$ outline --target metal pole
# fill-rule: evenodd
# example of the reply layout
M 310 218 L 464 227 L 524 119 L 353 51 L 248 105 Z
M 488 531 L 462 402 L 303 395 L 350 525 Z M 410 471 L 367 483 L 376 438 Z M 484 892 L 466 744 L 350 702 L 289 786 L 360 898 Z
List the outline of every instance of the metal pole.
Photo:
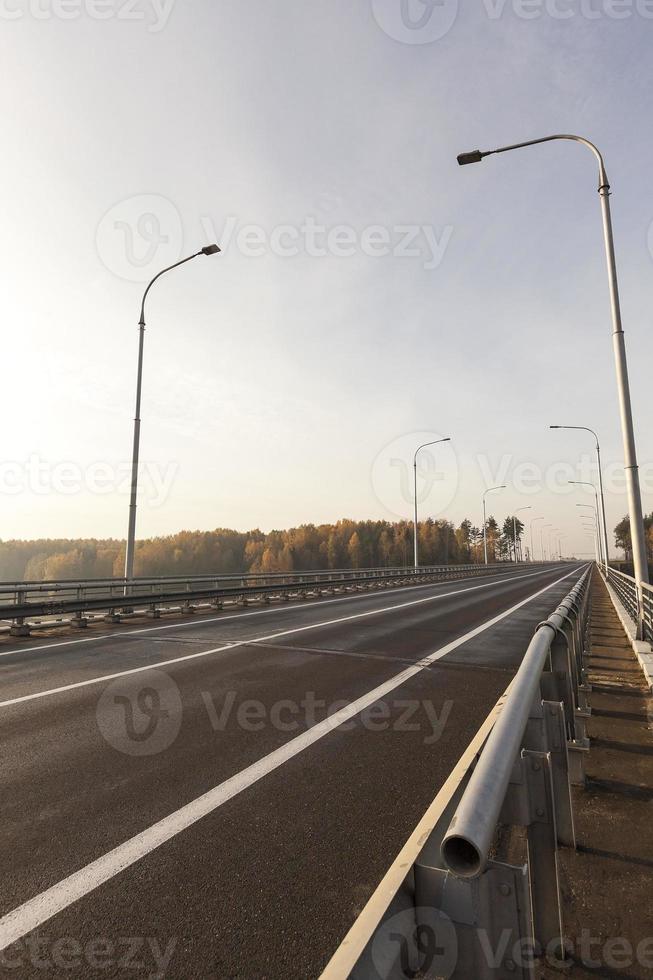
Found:
M 521 512 L 527 509 L 532 509 L 530 505 L 521 508 L 517 508 L 513 517 L 514 546 L 515 554 L 515 563 L 517 563 L 517 538 L 516 517 L 517 513 Z
M 599 190 L 601 200 L 605 244 L 613 323 L 613 340 L 621 417 L 630 520 L 630 525 L 634 570 L 638 586 L 638 637 L 643 639 L 643 584 L 648 584 L 649 576 L 639 477 L 624 336 L 621 317 L 610 207 L 610 186 L 603 167 Z
M 487 522 L 486 509 L 486 497 L 488 493 L 506 488 L 506 485 L 499 486 L 486 489 L 483 494 L 483 523 L 484 545 L 485 564 L 488 565 L 487 538 L 487 530 L 486 526 Z
M 557 140 L 570 140 L 583 144 L 593 152 L 599 163 L 599 193 L 601 206 L 613 328 L 613 342 L 624 452 L 634 570 L 638 593 L 638 638 L 642 640 L 644 633 L 643 604 L 643 585 L 649 583 L 648 564 L 638 468 L 625 344 L 620 305 L 610 205 L 610 186 L 603 158 L 597 147 L 587 139 L 571 134 L 558 134 L 485 152 L 478 151 L 460 156 L 458 161 L 462 165 L 482 160 L 484 156 Z
M 418 511 L 417 488 L 417 452 L 414 458 L 414 568 L 418 569 Z
M 140 336 L 139 341 L 136 404 L 133 444 L 128 531 L 126 548 L 125 571 L 125 578 L 129 580 L 133 579 L 134 565 L 138 470 L 141 419 L 140 417 L 145 319 L 144 313 L 146 298 L 152 286 L 161 276 L 201 255 L 212 255 L 220 252 L 219 246 L 212 244 L 162 270 L 150 281 L 143 295 L 139 325 Z
M 599 534 L 599 563 L 601 563 L 603 556 L 603 543 L 601 538 L 600 529 L 601 527 L 598 494 L 596 488 L 593 484 L 586 481 L 569 481 L 570 484 L 575 485 L 589 486 L 593 490 L 595 497 L 595 503 L 593 508 L 595 512 L 595 518 Z M 578 505 L 576 506 L 587 506 L 589 505 Z
M 605 500 L 603 484 L 600 445 L 597 437 L 597 443 L 596 447 L 597 455 L 597 463 L 599 479 L 599 485 L 601 504 L 601 512 L 603 528 L 604 550 L 606 573 L 609 565 L 609 551 L 607 525 L 605 506 Z
M 129 510 L 129 518 L 125 568 L 125 578 L 129 580 L 133 578 L 135 541 L 138 472 L 141 416 L 141 401 L 143 358 L 145 324 L 142 318 L 139 327 L 139 343 L 137 377 L 135 416 L 134 421 L 133 446 L 131 477 L 131 490 Z
M 533 526 L 535 522 L 544 520 L 544 518 L 540 516 L 541 517 L 536 517 L 531 520 L 530 528 L 531 548 L 531 561 L 535 561 L 534 556 L 535 552 L 534 551 L 533 530 Z
M 450 436 L 442 439 L 437 440 L 420 445 L 416 450 L 414 454 L 414 461 L 413 465 L 414 469 L 414 567 L 416 570 L 419 566 L 418 553 L 418 508 L 417 485 L 417 458 L 420 451 L 425 448 L 447 442 L 451 441 Z
M 609 553 L 607 523 L 605 509 L 605 499 L 603 483 L 600 444 L 597 432 L 589 427 L 583 426 L 551 425 L 550 429 L 568 429 L 588 432 L 592 434 L 596 443 L 597 465 L 599 484 L 599 492 L 601 503 L 601 512 L 599 516 L 599 522 L 602 527 L 603 551 L 606 568 L 607 569 L 609 561 Z

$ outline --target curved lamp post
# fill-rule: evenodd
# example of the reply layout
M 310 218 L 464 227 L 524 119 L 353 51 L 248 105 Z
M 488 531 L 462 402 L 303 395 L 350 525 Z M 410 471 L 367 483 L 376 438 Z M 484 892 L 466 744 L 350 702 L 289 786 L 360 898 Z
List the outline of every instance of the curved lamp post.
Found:
M 498 487 L 489 488 L 483 492 L 483 528 L 484 550 L 484 559 L 485 565 L 488 565 L 487 538 L 487 530 L 486 523 L 487 525 L 486 508 L 486 497 L 488 493 L 506 488 L 506 485 L 496 486 Z
M 546 523 L 541 526 L 540 532 L 542 559 L 544 561 L 546 560 L 545 556 L 544 543 L 544 532 L 543 534 L 545 528 L 550 528 L 553 526 L 552 523 Z
M 590 523 L 583 522 L 581 525 L 585 531 L 591 532 L 594 540 L 595 551 L 595 555 L 597 563 L 600 563 L 599 537 L 599 530 L 595 520 Z
M 602 154 L 594 144 L 579 135 L 558 134 L 486 151 L 478 150 L 460 155 L 457 162 L 462 165 L 480 162 L 484 157 L 559 140 L 574 141 L 588 148 L 595 156 L 599 165 L 599 183 L 598 192 L 600 196 L 613 328 L 613 341 L 623 439 L 634 569 L 639 595 L 638 637 L 643 639 L 643 584 L 649 582 L 646 541 L 643 519 L 641 496 L 624 337 L 621 315 L 610 205 L 610 187 Z
M 129 518 L 125 567 L 125 576 L 127 580 L 133 579 L 135 545 L 138 469 L 140 438 L 140 428 L 141 420 L 140 416 L 142 381 L 144 337 L 145 325 L 145 301 L 152 286 L 161 276 L 201 255 L 211 255 L 221 252 L 217 244 L 210 244 L 199 251 L 162 270 L 149 283 L 143 295 L 139 324 L 139 341 L 136 396 L 131 477 L 131 490 L 129 510 Z
M 515 561 L 517 564 L 517 529 L 516 524 L 517 518 L 516 516 L 518 513 L 528 509 L 532 509 L 531 505 L 520 508 L 518 508 L 513 515 L 513 525 Z
M 567 481 L 572 485 L 578 485 L 590 487 L 593 491 L 595 496 L 595 505 L 594 507 L 597 526 L 600 532 L 599 502 L 596 488 L 593 484 L 586 481 Z M 599 532 L 599 562 L 603 560 L 603 546 L 601 541 L 601 537 Z M 606 568 L 607 566 L 607 560 L 606 562 Z
M 599 481 L 599 492 L 601 504 L 602 533 L 603 537 L 603 545 L 606 567 L 606 569 L 609 561 L 608 536 L 605 508 L 605 501 L 602 474 L 601 456 L 600 445 L 597 433 L 592 428 L 582 426 L 552 425 L 551 424 L 550 429 L 565 429 L 590 432 L 593 435 L 596 442 L 597 466 Z
M 418 553 L 418 506 L 417 483 L 417 458 L 420 451 L 425 448 L 446 442 L 451 441 L 450 436 L 442 439 L 437 440 L 423 444 L 417 448 L 414 454 L 414 460 L 413 464 L 414 472 L 414 561 L 414 567 L 416 570 L 419 566 Z
M 531 552 L 531 561 L 534 561 L 534 554 L 533 531 L 533 526 L 535 522 L 544 520 L 544 516 L 540 516 L 532 519 L 530 523 Z

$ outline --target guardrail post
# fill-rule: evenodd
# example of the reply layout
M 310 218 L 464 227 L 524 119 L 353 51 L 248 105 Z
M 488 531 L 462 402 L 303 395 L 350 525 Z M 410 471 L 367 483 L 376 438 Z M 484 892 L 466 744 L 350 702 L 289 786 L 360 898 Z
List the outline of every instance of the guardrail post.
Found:
M 440 867 L 415 865 L 415 928 L 413 936 L 405 936 L 404 962 L 397 965 L 402 972 L 394 971 L 387 976 L 403 976 L 446 977 L 453 980 L 535 980 L 532 951 L 523 939 L 532 935 L 527 868 L 489 861 L 482 875 L 472 879 L 461 879 Z
M 549 754 L 523 750 L 521 755 L 523 780 L 527 788 L 529 811 L 529 821 L 527 832 L 529 874 L 534 937 L 539 954 L 555 951 L 558 955 L 563 953 L 563 935 L 558 877 L 557 848 L 553 782 Z
M 10 628 L 10 636 L 25 637 L 30 636 L 30 628 L 28 624 L 25 624 L 25 618 L 21 616 L 14 619 Z M 18 590 L 15 594 L 14 601 L 16 606 L 19 606 L 23 604 L 25 600 L 25 594 L 23 590 Z
M 74 628 L 78 629 L 82 629 L 86 628 L 88 624 L 88 620 L 83 616 L 82 607 L 84 599 L 84 589 L 78 589 L 76 597 L 80 607 L 74 614 L 69 624 Z
M 570 784 L 565 712 L 563 703 L 555 701 L 541 701 L 537 698 L 531 710 L 525 734 L 523 748 L 527 750 L 547 754 L 550 758 L 551 775 L 553 784 L 553 800 L 555 812 L 557 841 L 561 845 L 575 848 L 576 845 Z
M 570 782 L 570 773 L 564 711 L 562 702 L 544 702 L 542 704 L 546 744 L 550 759 L 557 840 L 559 844 L 576 849 L 576 843 Z

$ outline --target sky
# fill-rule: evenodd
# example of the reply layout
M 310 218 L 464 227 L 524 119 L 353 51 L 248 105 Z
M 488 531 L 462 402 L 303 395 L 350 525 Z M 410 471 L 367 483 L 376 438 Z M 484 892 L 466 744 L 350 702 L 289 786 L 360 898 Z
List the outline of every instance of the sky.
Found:
M 214 240 L 223 247 L 220 256 L 200 257 L 157 281 L 147 300 L 137 536 L 219 527 L 272 529 L 348 518 L 410 518 L 413 453 L 420 443 L 450 436 L 451 442 L 419 455 L 419 514 L 481 524 L 483 490 L 505 483 L 488 497 L 488 511 L 500 519 L 520 507 L 524 523 L 549 524 L 564 534 L 563 552 L 580 555 L 594 548 L 576 505 L 593 503 L 593 489 L 569 486 L 568 479 L 597 482 L 592 435 L 548 429 L 550 423 L 590 426 L 601 436 L 609 528 L 628 512 L 595 160 L 583 146 L 556 142 L 458 168 L 456 154 L 559 133 L 579 133 L 601 146 L 608 168 L 645 512 L 653 511 L 652 352 L 653 202 L 650 185 L 653 0 L 483 0 L 474 4 L 427 0 L 0 0 L 3 219 L 0 225 L 3 423 L 0 456 L 0 538 L 125 537 L 140 304 L 144 286 L 159 270 Z

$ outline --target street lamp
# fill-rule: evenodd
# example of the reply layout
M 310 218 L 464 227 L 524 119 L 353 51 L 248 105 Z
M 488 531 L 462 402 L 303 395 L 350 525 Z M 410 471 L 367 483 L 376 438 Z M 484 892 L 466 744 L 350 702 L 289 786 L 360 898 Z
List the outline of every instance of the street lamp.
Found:
M 599 490 L 601 502 L 601 509 L 603 541 L 603 545 L 606 568 L 607 569 L 609 558 L 608 535 L 605 508 L 605 501 L 603 485 L 600 446 L 597 433 L 592 428 L 581 426 L 550 425 L 550 429 L 566 429 L 584 431 L 590 432 L 594 437 L 596 442 L 597 466 L 599 481 Z
M 541 517 L 536 517 L 531 520 L 530 525 L 531 550 L 531 561 L 534 561 L 534 554 L 533 531 L 533 526 L 535 522 L 544 520 L 544 516 L 539 516 Z
M 487 528 L 486 526 L 487 522 L 486 511 L 486 497 L 488 493 L 506 488 L 506 485 L 496 486 L 498 487 L 489 488 L 483 492 L 483 527 L 484 549 L 484 553 L 485 565 L 488 566 L 487 537 Z
M 600 561 L 600 556 L 598 544 L 598 529 L 595 523 L 590 524 L 582 524 L 582 526 L 586 532 L 591 533 L 594 542 L 595 552 L 595 556 L 597 563 Z
M 145 318 L 144 314 L 146 298 L 152 286 L 161 276 L 201 255 L 211 255 L 221 252 L 217 244 L 212 244 L 204 247 L 199 251 L 162 270 L 150 281 L 143 295 L 139 325 L 139 341 L 136 396 L 136 406 L 134 424 L 130 503 L 129 508 L 129 519 L 125 567 L 125 578 L 129 580 L 133 579 L 135 543 L 138 470 L 141 420 L 140 416 L 142 381 Z
M 540 532 L 542 559 L 544 561 L 546 560 L 544 548 L 544 538 L 543 533 L 545 528 L 552 528 L 552 523 L 546 523 L 541 526 Z
M 567 481 L 572 485 L 588 486 L 593 490 L 595 497 L 595 515 L 597 523 L 600 528 L 599 507 L 598 496 L 596 488 L 593 484 L 585 481 Z M 599 535 L 599 561 L 601 561 L 603 557 L 602 552 L 602 545 Z M 605 563 L 607 569 L 607 559 Z
M 486 156 L 559 140 L 569 140 L 582 144 L 593 152 L 599 164 L 599 192 L 601 204 L 613 327 L 613 341 L 623 439 L 634 569 L 639 596 L 638 637 L 643 637 L 643 585 L 649 582 L 646 541 L 643 519 L 641 496 L 624 336 L 621 315 L 610 206 L 610 187 L 603 158 L 597 147 L 586 139 L 575 135 L 558 134 L 482 152 L 478 150 L 460 155 L 457 162 L 461 165 L 479 162 Z
M 532 509 L 531 505 L 516 509 L 513 518 L 513 529 L 514 537 L 513 539 L 514 543 L 515 563 L 517 563 L 517 530 L 516 523 L 517 519 L 516 516 L 518 513 L 528 509 Z
M 417 485 L 417 457 L 419 452 L 424 448 L 442 443 L 451 441 L 449 436 L 432 442 L 428 442 L 418 447 L 414 455 L 414 546 L 414 566 L 416 570 L 419 566 L 418 559 L 418 508 Z

